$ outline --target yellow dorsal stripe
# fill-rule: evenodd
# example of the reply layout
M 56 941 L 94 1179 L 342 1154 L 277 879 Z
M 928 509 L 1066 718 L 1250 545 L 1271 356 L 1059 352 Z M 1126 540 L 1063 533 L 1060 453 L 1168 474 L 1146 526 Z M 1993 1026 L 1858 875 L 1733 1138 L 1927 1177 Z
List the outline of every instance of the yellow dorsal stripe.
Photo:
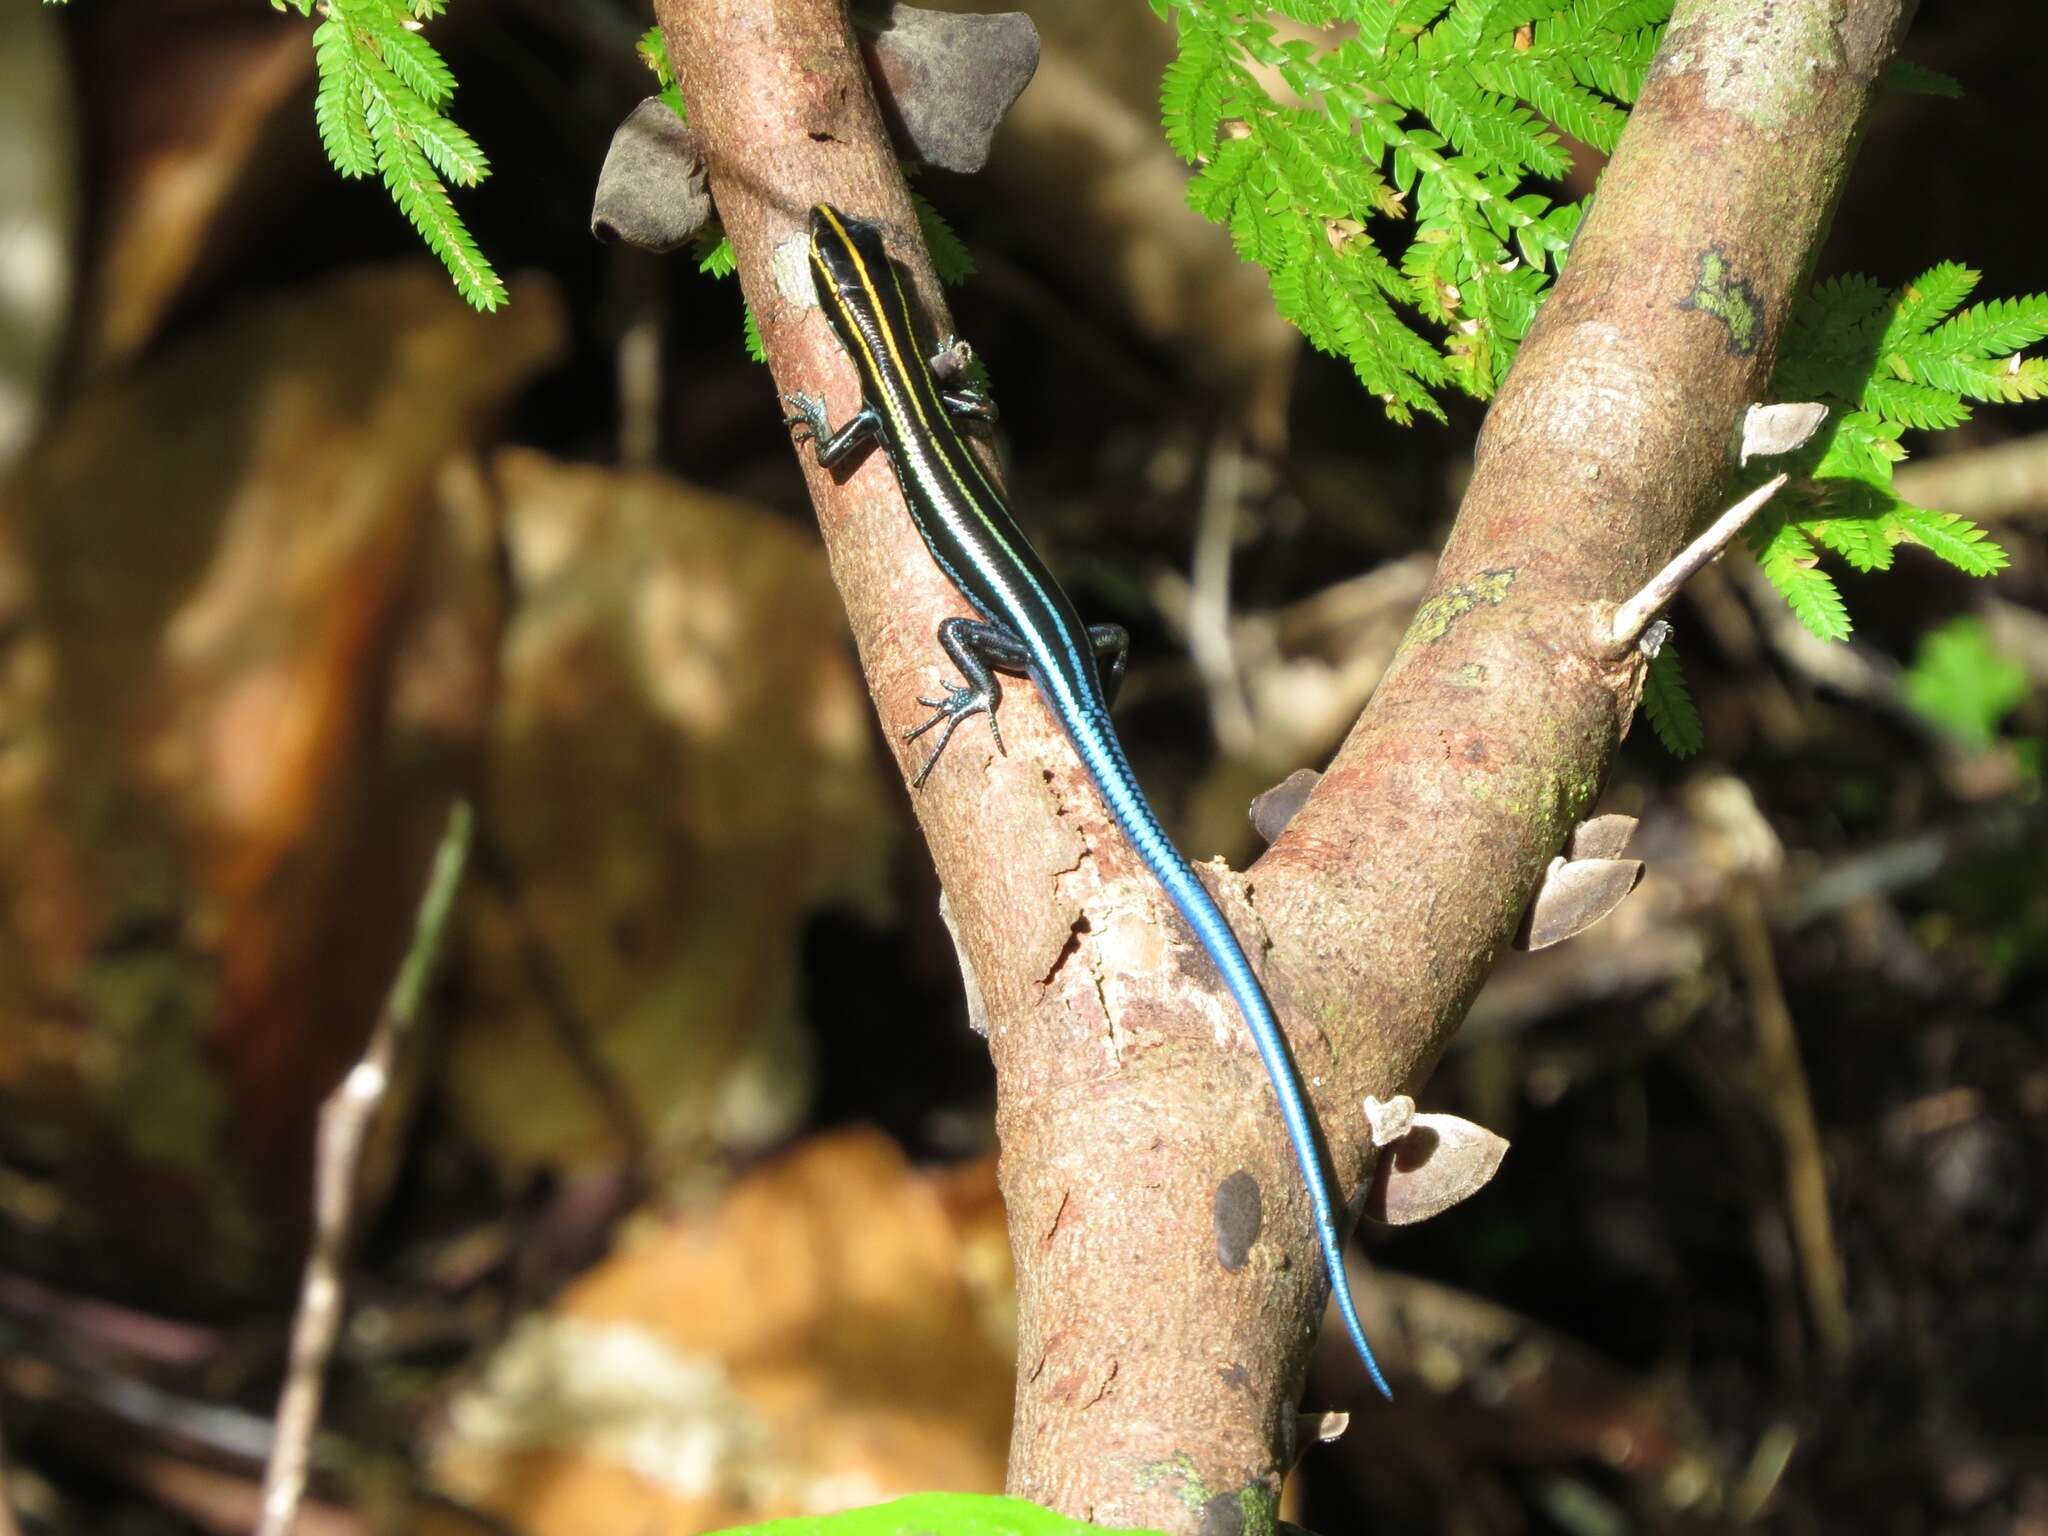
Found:
M 965 481 L 952 453 L 934 433 L 921 396 L 918 378 L 907 369 L 896 328 L 889 322 L 875 279 L 840 219 L 827 204 L 818 207 L 853 266 L 868 302 L 874 326 L 880 332 L 893 364 L 898 385 L 916 416 L 922 440 L 969 506 L 975 502 L 975 492 Z M 860 324 L 814 249 L 812 258 L 851 334 L 856 337 L 873 373 L 878 377 L 884 372 Z M 889 274 L 903 313 L 908 314 L 908 303 L 893 268 Z M 973 471 L 988 496 L 996 495 L 976 464 Z M 1011 553 L 1007 542 L 992 525 L 989 530 L 1007 555 Z
M 941 409 L 941 415 L 951 435 L 950 440 L 936 440 L 933 445 L 935 453 L 960 492 L 972 503 L 976 493 L 966 482 L 954 457 L 964 460 L 988 499 L 1000 503 L 1001 499 L 972 453 L 966 448 L 952 422 Z M 921 423 L 925 420 L 922 403 L 917 400 L 917 383 L 923 382 L 936 398 L 936 388 L 932 386 L 930 370 L 926 366 L 920 380 L 906 380 L 906 386 L 918 408 Z M 907 316 L 910 312 L 909 302 L 904 292 L 900 276 L 892 265 L 889 275 L 896 294 L 899 312 Z M 1007 541 L 1002 538 L 1000 530 L 990 524 L 990 532 L 1009 554 Z
M 875 312 L 875 319 L 903 387 L 923 429 L 929 431 L 930 427 L 912 377 L 905 363 L 895 328 L 885 322 L 878 288 L 859 250 L 830 205 L 819 204 L 818 210 L 829 224 L 850 258 Z
M 911 374 L 904 362 L 903 341 L 890 321 L 872 273 L 839 219 L 828 205 L 818 207 L 854 267 L 872 317 L 895 366 L 895 379 L 917 417 L 918 441 L 953 484 L 963 508 L 974 515 L 1011 574 L 1022 576 L 1042 604 L 1050 608 L 1051 601 L 1030 569 L 1019 557 L 1001 527 L 982 510 L 983 500 L 1000 507 L 1003 502 L 969 452 L 960 443 L 950 421 L 943 418 L 944 436 L 934 431 L 921 397 L 919 376 Z M 812 244 L 812 262 L 852 337 L 877 379 L 884 373 L 863 327 Z M 1048 667 L 1048 681 L 1068 708 L 1079 707 L 1062 669 Z M 908 317 L 908 302 L 894 268 L 889 273 L 901 313 Z M 967 483 L 955 455 L 966 460 L 981 489 L 979 494 Z M 999 587 L 1002 579 L 985 571 L 982 577 Z M 893 415 L 898 408 L 886 398 L 879 403 Z M 899 466 L 898 480 L 907 488 L 904 466 Z M 1043 637 L 1032 632 L 1026 636 L 1043 644 Z M 1075 650 L 1068 636 L 1066 650 Z
M 818 284 L 837 309 L 845 322 L 848 332 L 866 359 L 870 370 L 879 375 L 880 368 L 867 339 L 854 314 L 832 280 L 830 272 L 814 251 L 812 259 Z

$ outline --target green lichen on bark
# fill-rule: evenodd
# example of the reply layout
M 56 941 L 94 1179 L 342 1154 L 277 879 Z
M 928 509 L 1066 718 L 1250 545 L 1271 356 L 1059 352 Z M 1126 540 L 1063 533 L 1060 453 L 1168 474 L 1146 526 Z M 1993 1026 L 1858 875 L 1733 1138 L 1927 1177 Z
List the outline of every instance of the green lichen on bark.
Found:
M 1203 1529 L 1216 1527 L 1214 1505 L 1222 1504 L 1223 1523 L 1234 1526 L 1237 1536 L 1271 1536 L 1277 1528 L 1278 1485 L 1261 1481 L 1250 1482 L 1231 1492 L 1214 1493 L 1196 1469 L 1192 1458 L 1186 1452 L 1176 1452 L 1172 1456 L 1139 1466 L 1135 1481 L 1139 1492 L 1148 1492 L 1170 1481 L 1175 1499 L 1192 1513 L 1202 1518 Z
M 1699 253 L 1699 277 L 1692 292 L 1678 304 L 1680 308 L 1706 313 L 1721 321 L 1727 333 L 1727 344 L 1731 352 L 1745 357 L 1756 350 L 1762 324 L 1757 293 L 1748 281 L 1732 277 L 1726 253 L 1718 244 Z
M 1517 573 L 1512 568 L 1484 572 L 1475 578 L 1429 599 L 1422 604 L 1402 643 L 1402 650 L 1433 643 L 1441 639 L 1460 618 L 1482 605 L 1496 606 L 1505 599 Z

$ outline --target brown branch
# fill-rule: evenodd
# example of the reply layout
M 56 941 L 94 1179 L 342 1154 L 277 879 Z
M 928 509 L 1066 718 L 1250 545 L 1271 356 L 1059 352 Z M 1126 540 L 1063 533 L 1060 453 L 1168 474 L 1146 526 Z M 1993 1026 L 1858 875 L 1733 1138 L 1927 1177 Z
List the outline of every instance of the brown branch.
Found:
M 365 1142 L 415 1024 L 469 853 L 473 828 L 472 808 L 463 800 L 451 810 L 416 917 L 412 938 L 363 1054 L 322 1105 L 317 1132 L 313 1237 L 309 1248 L 265 1477 L 257 1536 L 291 1536 L 303 1498 L 326 1372 L 344 1312 L 343 1270 L 354 1220 L 358 1172 Z
M 1595 798 L 1640 688 L 1639 653 L 1612 638 L 1615 608 L 1678 553 L 1722 486 L 1740 418 L 1767 381 L 1776 335 L 1841 182 L 1868 94 L 1911 0 L 1781 0 L 1774 6 L 1684 2 L 1571 257 L 1487 423 L 1474 479 L 1427 602 L 1370 707 L 1311 800 L 1247 879 L 1218 872 L 1218 897 L 1266 971 L 1347 1185 L 1357 1186 L 1370 1154 L 1360 1098 L 1411 1091 L 1426 1077 L 1548 861 Z M 1004 710 L 1006 758 L 967 735 L 914 803 L 985 1006 L 999 1083 L 1002 1180 L 1020 1278 L 1020 1358 L 1011 1490 L 1105 1523 L 1185 1529 L 1275 1496 L 1324 1283 L 1296 1170 L 1243 1025 L 1102 808 L 1032 688 L 1012 686 Z M 658 11 L 780 390 L 823 391 L 836 421 L 856 402 L 855 374 L 814 309 L 801 255 L 806 206 L 821 199 L 884 223 L 939 332 L 948 325 L 838 0 L 659 0 Z M 921 546 L 886 463 L 876 454 L 841 480 L 803 464 L 881 719 L 895 738 L 941 675 L 935 623 L 965 609 Z M 1235 1268 L 1217 1261 L 1217 1191 L 1256 1189 L 1259 1239 Z

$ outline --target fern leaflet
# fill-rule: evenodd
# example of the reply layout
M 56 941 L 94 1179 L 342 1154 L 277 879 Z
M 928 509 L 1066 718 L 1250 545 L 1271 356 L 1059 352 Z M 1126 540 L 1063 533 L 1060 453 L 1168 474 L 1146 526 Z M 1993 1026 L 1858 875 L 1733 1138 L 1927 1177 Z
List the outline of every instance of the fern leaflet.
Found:
M 1567 137 L 1606 151 L 1616 143 L 1671 6 L 1662 0 L 1154 0 L 1154 11 L 1176 23 L 1179 52 L 1161 80 L 1161 113 L 1170 145 L 1199 168 L 1187 191 L 1191 206 L 1228 229 L 1240 256 L 1267 269 L 1277 307 L 1318 349 L 1344 359 L 1394 420 L 1443 414 L 1438 393 L 1451 384 L 1484 399 L 1498 389 L 1582 212 L 1524 184 L 1563 175 L 1572 162 Z M 1325 42 L 1276 39 L 1272 13 L 1314 27 L 1349 26 Z M 1301 104 L 1279 102 L 1261 81 L 1276 74 Z
M 2036 295 L 1963 307 L 1980 275 L 1960 263 L 1944 262 L 1895 290 L 1857 274 L 1820 283 L 1797 305 L 1788 320 L 1771 389 L 1775 399 L 1817 399 L 1832 407 L 1830 421 L 1793 463 L 1798 476 L 1774 509 L 1775 519 L 1749 536 L 1766 572 L 1808 629 L 1825 639 L 1847 635 L 1848 619 L 1832 580 L 1817 567 L 1816 543 L 1862 572 L 1889 569 L 1897 545 L 1913 544 L 1973 577 L 1993 575 L 2008 563 L 2005 551 L 1965 518 L 1903 502 L 1893 486 L 1895 467 L 1908 454 L 1901 439 L 1907 430 L 1947 430 L 1971 418 L 1971 404 L 2033 399 L 2048 393 L 2048 361 L 2019 354 L 2048 335 L 2048 296 Z
M 1674 756 L 1682 759 L 1692 757 L 1704 743 L 1704 730 L 1681 671 L 1675 647 L 1668 639 L 1649 661 L 1642 696 L 1642 708 L 1658 740 Z
M 448 194 L 447 183 L 472 187 L 489 175 L 489 163 L 473 139 L 442 111 L 455 90 L 454 78 L 438 51 L 416 28 L 445 7 L 434 0 L 322 0 L 325 17 L 313 33 L 316 74 L 315 119 L 322 145 L 339 174 L 350 179 L 377 173 L 401 211 L 449 273 L 461 295 L 476 308 L 491 312 L 507 301 L 504 285 L 469 233 Z M 310 16 L 314 0 L 288 0 L 304 16 Z

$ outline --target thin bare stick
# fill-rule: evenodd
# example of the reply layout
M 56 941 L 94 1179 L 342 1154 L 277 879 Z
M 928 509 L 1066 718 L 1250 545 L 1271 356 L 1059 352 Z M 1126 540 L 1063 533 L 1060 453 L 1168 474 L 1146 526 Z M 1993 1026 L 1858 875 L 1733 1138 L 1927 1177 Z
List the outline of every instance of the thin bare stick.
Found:
M 1726 906 L 1738 963 L 1745 976 L 1755 1029 L 1758 1063 L 1779 1135 L 1783 1157 L 1787 1213 L 1812 1318 L 1826 1356 L 1837 1365 L 1847 1357 L 1853 1344 L 1853 1327 L 1846 1300 L 1842 1265 L 1830 1217 L 1824 1153 L 1792 1018 L 1773 955 L 1770 931 L 1753 884 L 1737 881 Z
M 1611 630 L 1615 643 L 1626 645 L 1634 642 L 1660 610 L 1670 603 L 1684 583 L 1711 561 L 1758 511 L 1783 487 L 1789 476 L 1781 473 L 1738 501 L 1664 567 L 1644 587 L 1616 610 Z
M 368 1132 L 417 1019 L 471 848 L 475 818 L 467 800 L 459 800 L 450 812 L 416 916 L 412 937 L 362 1056 L 322 1105 L 318 1124 L 314 1189 L 314 1228 L 293 1325 L 286 1378 L 280 1396 L 256 1536 L 291 1536 L 305 1490 L 312 1438 L 319 1419 L 325 1372 L 343 1316 L 343 1268 L 351 1232 L 359 1164 Z
M 1187 619 L 1189 650 L 1208 691 L 1213 730 L 1225 755 L 1241 755 L 1250 749 L 1256 731 L 1246 702 L 1230 632 L 1230 578 L 1236 533 L 1241 520 L 1244 489 L 1243 454 L 1237 443 L 1226 433 L 1215 438 L 1209 457 L 1191 573 Z

